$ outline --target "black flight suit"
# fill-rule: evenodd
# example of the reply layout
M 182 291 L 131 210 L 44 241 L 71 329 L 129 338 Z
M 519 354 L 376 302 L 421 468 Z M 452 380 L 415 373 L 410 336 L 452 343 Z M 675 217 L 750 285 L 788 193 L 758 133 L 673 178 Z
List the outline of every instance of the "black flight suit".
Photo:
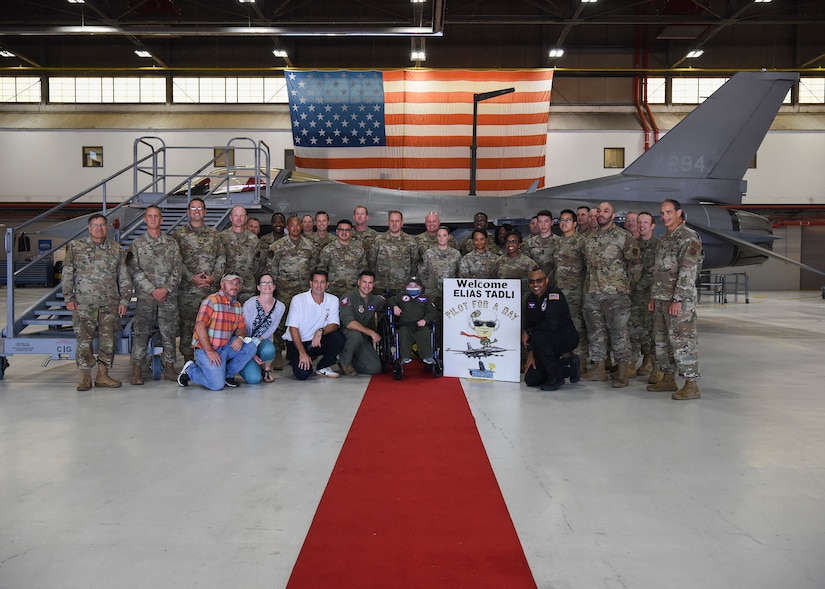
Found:
M 579 335 L 573 324 L 566 299 L 562 292 L 553 285 L 548 285 L 546 291 L 540 296 L 530 293 L 526 300 L 524 314 L 524 329 L 529 336 L 528 349 L 533 351 L 536 367 L 528 369 L 525 374 L 525 383 L 529 386 L 541 386 L 547 384 L 560 385 L 566 376 L 564 363 L 559 359 L 563 354 L 573 351 L 579 343 Z

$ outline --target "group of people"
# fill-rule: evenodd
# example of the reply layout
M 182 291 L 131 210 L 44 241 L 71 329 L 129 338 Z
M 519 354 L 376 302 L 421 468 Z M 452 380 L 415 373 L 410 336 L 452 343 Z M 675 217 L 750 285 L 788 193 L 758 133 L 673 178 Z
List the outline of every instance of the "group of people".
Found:
M 302 218 L 275 213 L 271 218 L 272 232 L 259 238 L 261 224 L 238 205 L 230 210 L 230 228 L 220 232 L 204 224 L 206 204 L 195 197 L 188 204 L 189 221 L 170 235 L 161 233 L 162 211 L 153 205 L 144 211 L 145 232 L 131 243 L 125 256 L 119 245 L 107 239 L 106 217 L 94 214 L 89 221 L 89 237 L 70 243 L 64 263 L 63 291 L 78 340 L 77 363 L 81 376 L 78 391 L 92 387 L 91 370 L 98 365 L 94 386 L 122 386 L 108 374 L 114 355 L 114 334 L 133 294 L 137 297 L 131 358 L 133 386 L 143 384 L 143 372 L 156 324 L 162 347 L 163 377 L 185 386 L 192 382 L 214 390 L 238 386 L 237 373 L 247 382 L 273 382 L 272 370 L 281 370 L 288 361 L 296 378 L 379 373 L 381 366 L 374 344 L 379 340 L 375 318 L 389 305 L 401 324 L 411 328 L 400 353 L 407 362 L 415 340 L 423 360 L 432 361 L 432 351 L 413 331 L 440 317 L 444 278 L 514 278 L 522 280 L 526 383 L 555 389 L 572 373 L 588 380 L 608 380 L 607 363 L 616 367 L 612 386 L 626 386 L 640 351 L 644 357 L 637 373 L 650 375 L 651 390 L 675 390 L 674 398 L 698 398 L 695 326 L 695 281 L 703 255 L 698 235 L 684 225 L 679 202 L 666 200 L 659 211 L 668 233 L 661 241 L 653 236 L 653 215 L 640 212 L 624 229 L 615 225 L 611 203 L 559 214 L 560 235 L 553 234 L 553 215 L 545 209 L 535 215 L 527 240 L 514 228 L 491 236 L 486 213 L 475 214 L 473 233 L 458 244 L 434 211 L 425 216 L 425 231 L 414 237 L 405 232 L 402 212 L 389 211 L 386 232 L 380 233 L 368 226 L 369 212 L 363 205 L 355 208 L 352 219 L 340 219 L 332 233 L 326 212 Z M 184 369 L 175 371 L 175 341 L 179 336 Z M 95 328 L 101 337 L 97 359 L 91 351 Z M 677 368 L 687 381 L 677 392 L 673 372 Z M 561 355 L 571 355 L 577 362 L 561 362 Z M 313 357 L 322 357 L 313 370 Z

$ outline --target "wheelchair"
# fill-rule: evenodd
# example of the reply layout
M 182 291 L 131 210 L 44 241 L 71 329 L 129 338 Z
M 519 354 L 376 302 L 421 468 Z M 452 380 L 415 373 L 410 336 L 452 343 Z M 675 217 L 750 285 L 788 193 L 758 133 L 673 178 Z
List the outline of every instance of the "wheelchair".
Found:
M 402 380 L 404 373 L 404 367 L 400 353 L 399 328 L 391 308 L 387 308 L 383 317 L 378 322 L 378 332 L 381 338 L 377 345 L 383 373 L 391 369 L 394 380 Z M 429 324 L 431 342 L 433 353 L 433 364 L 423 364 L 437 378 L 443 376 L 443 363 L 441 357 L 440 343 L 435 322 Z M 415 346 L 413 351 L 417 353 Z

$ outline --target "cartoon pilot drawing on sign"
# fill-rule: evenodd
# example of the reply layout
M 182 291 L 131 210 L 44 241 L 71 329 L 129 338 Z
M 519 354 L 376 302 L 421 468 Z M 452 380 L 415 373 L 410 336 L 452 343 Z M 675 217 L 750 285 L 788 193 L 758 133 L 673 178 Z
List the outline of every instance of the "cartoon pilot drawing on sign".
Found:
M 484 348 L 489 347 L 498 340 L 492 338 L 494 332 L 499 328 L 499 321 L 497 315 L 490 311 L 475 310 L 468 316 L 468 325 L 474 333 L 461 332 L 461 335 L 472 338 L 478 338 L 480 345 Z

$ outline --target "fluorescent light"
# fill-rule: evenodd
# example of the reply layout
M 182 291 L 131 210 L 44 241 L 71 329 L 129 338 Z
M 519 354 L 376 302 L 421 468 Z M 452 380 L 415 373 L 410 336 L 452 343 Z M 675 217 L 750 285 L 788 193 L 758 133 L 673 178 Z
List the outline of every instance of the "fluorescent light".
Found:
M 413 61 L 425 61 L 426 59 L 426 52 L 423 50 L 412 50 L 410 60 Z
M 413 3 L 420 3 L 422 4 L 426 2 L 426 0 L 410 0 L 412 4 Z
M 255 0 L 239 0 L 240 3 L 255 3 Z
M 15 57 L 15 55 L 13 52 L 6 50 L 0 50 L 0 57 L 9 58 Z
M 144 58 L 151 58 L 152 54 L 147 50 L 141 49 L 137 49 L 133 52 L 139 57 Z
M 686 58 L 690 59 L 694 58 L 698 58 L 704 54 L 704 50 L 700 49 L 695 49 L 697 50 L 692 50 L 687 53 Z
M 769 3 L 773 0 L 754 0 L 755 3 Z
M 552 58 L 559 58 L 563 56 L 564 54 L 564 50 L 560 48 L 549 49 L 549 57 Z
M 280 58 L 287 58 L 288 54 L 286 50 L 280 49 L 274 49 L 272 52 L 275 57 Z
M 85 0 L 69 0 L 67 1 L 71 4 L 84 4 L 85 2 Z
M 599 0 L 581 0 L 581 3 L 595 3 Z

